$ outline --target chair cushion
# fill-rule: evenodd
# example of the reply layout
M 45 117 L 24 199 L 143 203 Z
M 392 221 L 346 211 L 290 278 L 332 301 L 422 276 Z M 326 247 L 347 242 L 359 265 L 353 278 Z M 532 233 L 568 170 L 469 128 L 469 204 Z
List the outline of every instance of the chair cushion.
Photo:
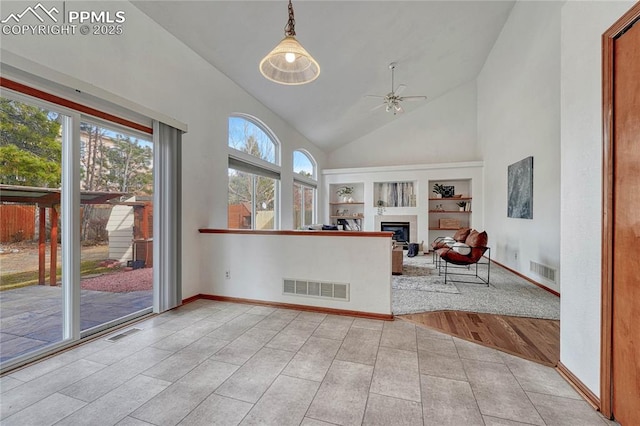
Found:
M 465 244 L 471 247 L 486 247 L 488 243 L 488 236 L 485 230 L 480 233 L 476 230 L 472 230 L 469 235 L 465 241 Z
M 452 249 L 456 252 L 463 255 L 469 255 L 471 252 L 471 247 L 467 245 L 464 243 L 457 242 L 453 245 Z
M 432 243 L 431 244 L 432 249 L 435 250 L 445 247 L 447 247 L 447 246 L 444 241 L 440 240 L 441 241 L 435 241 Z
M 457 241 L 450 237 L 449 236 L 442 238 L 438 239 L 431 244 L 431 247 L 435 250 L 445 247 L 450 247 Z
M 438 250 L 437 254 L 438 253 L 441 259 L 447 262 L 459 265 L 468 265 L 473 264 L 478 262 L 484 253 L 488 249 L 485 247 L 480 247 L 476 248 L 472 247 L 471 251 L 468 255 L 464 255 L 459 253 L 452 249 L 448 248 Z
M 467 238 L 470 232 L 471 232 L 471 228 L 461 228 L 454 234 L 453 239 L 456 241 L 460 242 L 464 242 Z

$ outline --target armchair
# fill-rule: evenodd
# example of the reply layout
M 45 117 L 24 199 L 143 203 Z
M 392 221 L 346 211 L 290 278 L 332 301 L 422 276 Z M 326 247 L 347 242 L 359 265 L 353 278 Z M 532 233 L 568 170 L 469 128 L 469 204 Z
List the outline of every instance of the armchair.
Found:
M 437 237 L 431 244 L 432 249 L 433 253 L 434 264 L 437 259 L 436 254 L 436 250 L 449 247 L 448 241 L 452 237 Z M 471 231 L 471 228 L 465 228 L 467 227 L 458 229 L 452 238 L 456 242 L 465 242 Z
M 465 276 L 472 277 L 489 286 L 490 274 L 490 249 L 487 245 L 488 241 L 488 237 L 486 232 L 479 232 L 473 229 L 466 239 L 464 244 L 455 243 L 453 247 L 444 247 L 437 250 L 436 252 L 439 258 L 439 274 L 444 268 L 445 284 L 449 281 L 471 283 L 479 283 L 476 281 L 471 281 L 455 280 L 450 276 Z M 486 279 L 478 274 L 478 264 L 487 264 L 487 272 Z M 468 269 L 475 264 L 475 273 L 459 273 L 455 271 L 458 266 Z M 482 256 L 488 254 L 488 262 L 481 262 Z

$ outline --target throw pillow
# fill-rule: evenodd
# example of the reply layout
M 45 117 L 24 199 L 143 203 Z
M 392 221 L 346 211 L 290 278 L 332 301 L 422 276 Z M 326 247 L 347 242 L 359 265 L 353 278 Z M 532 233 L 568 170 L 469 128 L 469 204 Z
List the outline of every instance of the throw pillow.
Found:
M 486 247 L 488 242 L 488 237 L 486 231 L 479 233 L 475 230 L 470 233 L 465 242 L 468 246 L 473 247 Z
M 471 228 L 461 228 L 454 234 L 453 238 L 455 241 L 464 242 L 469 235 L 470 231 L 471 233 Z
M 462 243 L 458 243 L 458 242 L 453 245 L 453 250 L 458 253 L 462 255 L 469 255 L 471 252 L 471 248 L 469 245 Z

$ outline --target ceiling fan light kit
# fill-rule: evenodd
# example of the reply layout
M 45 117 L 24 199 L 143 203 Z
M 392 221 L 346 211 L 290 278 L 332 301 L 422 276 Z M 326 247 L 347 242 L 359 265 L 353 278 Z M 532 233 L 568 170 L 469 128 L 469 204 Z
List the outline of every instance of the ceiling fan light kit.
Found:
M 400 93 L 407 87 L 402 84 L 395 88 L 394 73 L 397 64 L 393 62 L 389 64 L 389 68 L 391 71 L 391 90 L 388 94 L 383 96 L 377 95 L 366 95 L 367 97 L 380 98 L 383 102 L 379 105 L 373 108 L 373 110 L 380 108 L 384 106 L 386 112 L 393 112 L 394 115 L 405 112 L 400 102 L 407 101 L 427 100 L 427 96 L 400 96 Z
M 293 8 L 291 0 L 289 0 L 289 18 L 285 30 L 285 38 L 267 55 L 262 60 L 259 65 L 260 72 L 267 79 L 280 84 L 289 85 L 300 85 L 312 82 L 320 75 L 320 67 L 316 60 L 309 54 L 295 38 L 295 22 Z

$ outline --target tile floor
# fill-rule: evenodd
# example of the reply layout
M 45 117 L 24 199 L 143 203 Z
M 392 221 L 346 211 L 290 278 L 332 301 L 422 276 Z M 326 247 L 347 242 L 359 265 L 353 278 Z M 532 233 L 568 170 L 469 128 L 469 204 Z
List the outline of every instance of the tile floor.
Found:
M 135 325 L 143 330 L 111 344 L 106 336 L 0 378 L 0 412 L 2 425 L 271 425 L 519 425 L 598 425 L 615 424 L 602 419 L 553 369 L 399 320 L 388 322 L 204 300 L 200 300 Z

